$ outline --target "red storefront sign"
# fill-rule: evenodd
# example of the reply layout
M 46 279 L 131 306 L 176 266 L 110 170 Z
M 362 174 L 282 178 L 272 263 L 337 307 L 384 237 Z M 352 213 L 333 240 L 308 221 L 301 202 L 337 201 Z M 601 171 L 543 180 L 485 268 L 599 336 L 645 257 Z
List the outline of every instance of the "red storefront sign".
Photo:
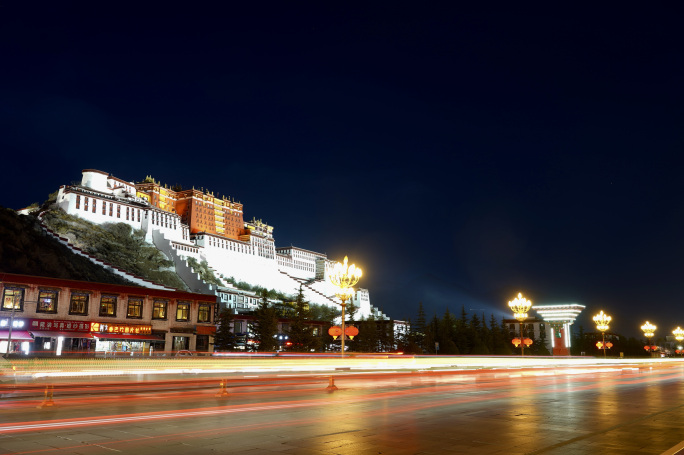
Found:
M 117 323 L 91 322 L 90 325 L 90 332 L 95 333 L 120 334 L 143 335 L 148 335 L 152 333 L 152 325 L 136 325 Z
M 54 320 L 50 319 L 30 319 L 28 328 L 25 330 L 55 331 L 86 332 L 84 333 L 90 332 L 90 322 L 82 321 Z

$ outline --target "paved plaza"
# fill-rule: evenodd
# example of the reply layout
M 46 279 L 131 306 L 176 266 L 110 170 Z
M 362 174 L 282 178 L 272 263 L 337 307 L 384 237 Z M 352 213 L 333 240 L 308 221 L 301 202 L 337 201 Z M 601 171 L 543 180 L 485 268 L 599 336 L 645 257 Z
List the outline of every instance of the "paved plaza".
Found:
M 557 370 L 502 370 L 452 374 L 378 375 L 374 378 L 341 375 L 335 379 L 336 391 L 329 392 L 324 375 L 283 386 L 274 381 L 230 386 L 222 398 L 218 388 L 156 391 L 152 388 L 142 393 L 89 393 L 55 394 L 54 406 L 40 408 L 41 396 L 19 400 L 6 399 L 1 402 L 3 419 L 0 425 L 0 454 L 99 454 L 112 452 L 173 455 L 222 453 L 239 454 L 549 454 L 675 454 L 684 438 L 684 371 L 678 363 L 659 368 L 614 368 L 581 371 Z

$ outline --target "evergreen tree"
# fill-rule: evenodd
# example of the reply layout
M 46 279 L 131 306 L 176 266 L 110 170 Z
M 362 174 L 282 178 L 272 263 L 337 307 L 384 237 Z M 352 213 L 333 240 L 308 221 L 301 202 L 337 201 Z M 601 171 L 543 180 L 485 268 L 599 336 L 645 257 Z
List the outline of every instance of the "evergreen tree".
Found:
M 276 339 L 277 333 L 277 326 L 278 322 L 276 316 L 276 310 L 268 301 L 268 292 L 262 289 L 261 299 L 255 312 L 255 319 L 253 325 L 253 330 L 258 346 L 257 350 L 263 352 L 274 351 L 279 347 Z
M 533 344 L 530 348 L 532 355 L 546 356 L 551 355 L 546 344 L 547 337 L 546 336 L 546 330 L 540 331 L 540 335 L 539 339 L 533 340 Z
M 399 330 L 395 335 L 395 339 L 396 349 L 406 354 L 422 354 L 423 350 L 417 340 L 416 332 L 413 329 L 412 321 L 408 318 L 407 322 L 408 326 L 407 330 Z M 423 341 L 425 335 L 423 331 L 422 335 Z
M 472 348 L 469 354 L 476 355 L 486 355 L 490 354 L 490 353 L 485 343 L 482 339 L 482 327 L 479 319 L 477 315 L 473 313 L 469 326 L 469 330 L 468 330 Z
M 311 326 L 306 322 L 310 321 L 310 314 L 308 309 L 308 305 L 304 298 L 301 286 L 298 294 L 294 303 L 294 312 L 290 324 L 288 334 L 289 340 L 292 344 L 290 350 L 298 352 L 309 352 L 318 348 L 317 340 L 314 336 Z
M 436 345 L 439 341 L 439 327 L 440 323 L 439 320 L 435 314 L 428 325 L 426 327 L 425 346 L 427 352 L 432 354 L 439 353 L 439 349 L 436 349 Z
M 356 343 L 354 345 L 356 351 L 363 352 L 378 352 L 379 340 L 377 322 L 374 316 L 370 315 L 369 317 L 361 321 L 359 325 L 359 334 L 355 339 Z
M 458 347 L 454 341 L 456 334 L 456 322 L 447 307 L 444 317 L 440 322 L 439 340 L 440 346 L 440 354 L 449 355 L 455 355 L 460 353 Z
M 214 349 L 218 351 L 229 351 L 235 349 L 237 339 L 235 334 L 231 329 L 234 317 L 231 309 L 223 309 L 219 314 L 217 323 L 217 327 L 214 339 Z
M 470 338 L 468 334 L 468 327 L 467 314 L 464 307 L 462 305 L 461 318 L 455 321 L 455 333 L 454 340 L 458 349 L 459 353 L 464 354 L 470 353 L 472 340 Z
M 378 321 L 378 341 L 379 345 L 378 347 L 380 352 L 387 352 L 395 350 L 396 346 L 395 345 L 394 324 L 393 321 L 384 321 Z
M 345 325 L 348 321 L 348 325 L 353 325 L 355 321 L 355 316 L 358 311 L 358 308 L 353 303 L 351 299 L 347 302 L 345 311 L 346 315 L 346 320 Z
M 428 352 L 428 349 L 426 345 L 426 318 L 422 302 L 419 302 L 418 313 L 415 324 L 411 324 L 411 333 L 413 334 L 413 338 L 412 342 L 418 345 L 421 350 Z
M 498 324 L 493 313 L 490 319 L 491 333 L 490 352 L 496 355 L 510 355 L 512 352 L 510 348 L 511 345 L 507 337 L 508 332 L 502 322 L 502 326 Z

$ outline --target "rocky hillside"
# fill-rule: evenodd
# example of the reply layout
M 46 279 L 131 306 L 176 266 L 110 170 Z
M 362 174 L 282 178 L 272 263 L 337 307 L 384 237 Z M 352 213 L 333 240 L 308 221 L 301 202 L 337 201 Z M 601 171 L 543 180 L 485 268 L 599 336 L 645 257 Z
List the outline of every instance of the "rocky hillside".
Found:
M 69 249 L 43 234 L 35 217 L 31 216 L 19 215 L 14 211 L 0 206 L 0 272 L 108 283 L 117 284 L 130 284 L 121 278 L 94 264 L 85 258 L 72 253 Z
M 100 260 L 113 265 L 133 275 L 170 287 L 183 290 L 188 290 L 185 284 L 176 273 L 173 262 L 154 246 L 146 242 L 143 231 L 134 229 L 126 223 L 113 223 L 95 224 L 78 217 L 67 214 L 62 210 L 52 205 L 44 214 L 42 218 L 44 224 L 54 232 L 62 237 L 68 238 L 71 245 Z

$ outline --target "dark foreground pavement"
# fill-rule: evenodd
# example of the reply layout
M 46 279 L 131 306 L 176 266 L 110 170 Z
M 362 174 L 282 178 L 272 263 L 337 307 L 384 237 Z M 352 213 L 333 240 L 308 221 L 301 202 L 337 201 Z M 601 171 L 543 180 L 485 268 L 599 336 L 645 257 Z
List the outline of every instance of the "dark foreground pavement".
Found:
M 39 398 L 3 399 L 0 403 L 0 454 L 101 454 L 122 453 L 146 455 L 231 454 L 579 454 L 662 454 L 684 441 L 684 369 L 678 365 L 659 368 L 577 372 L 568 370 L 529 372 L 504 371 L 432 376 L 415 373 L 415 377 L 384 375 L 373 378 L 338 377 L 335 392 L 326 391 L 325 383 L 313 381 L 283 386 L 265 383 L 246 384 L 227 389 L 227 396 L 221 396 L 221 388 L 168 391 L 147 390 L 141 393 L 73 394 L 54 396 L 54 406 Z

